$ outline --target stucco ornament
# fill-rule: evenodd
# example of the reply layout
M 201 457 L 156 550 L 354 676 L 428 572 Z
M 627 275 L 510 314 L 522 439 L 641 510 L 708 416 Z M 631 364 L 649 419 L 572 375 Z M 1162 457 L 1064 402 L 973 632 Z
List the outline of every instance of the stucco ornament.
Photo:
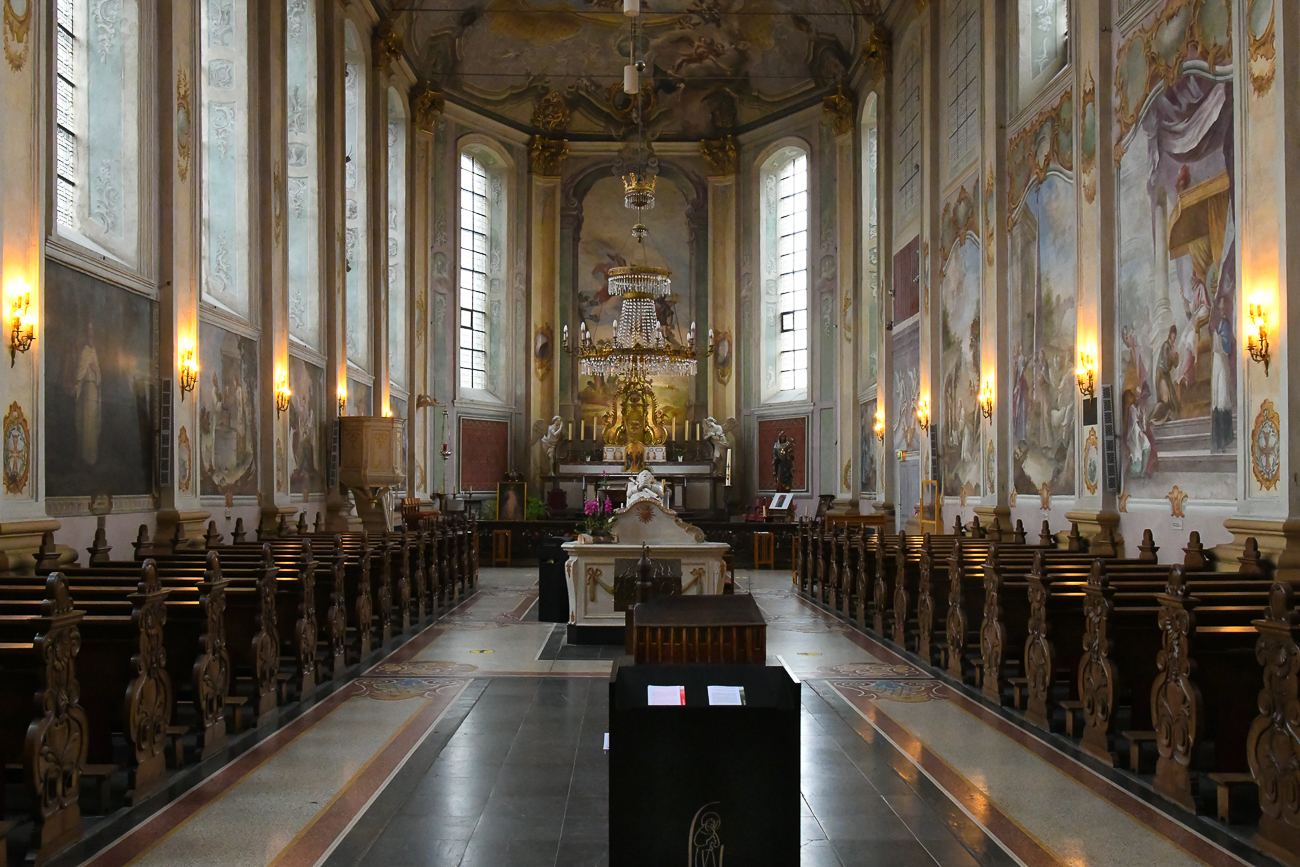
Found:
M 5 57 L 13 71 L 21 71 L 29 53 L 30 44 L 27 40 L 30 29 L 32 13 L 31 8 L 32 0 L 4 0 L 4 37 Z
M 30 475 L 31 445 L 29 424 L 18 402 L 12 402 L 3 420 L 3 477 L 6 494 L 20 495 L 25 491 Z

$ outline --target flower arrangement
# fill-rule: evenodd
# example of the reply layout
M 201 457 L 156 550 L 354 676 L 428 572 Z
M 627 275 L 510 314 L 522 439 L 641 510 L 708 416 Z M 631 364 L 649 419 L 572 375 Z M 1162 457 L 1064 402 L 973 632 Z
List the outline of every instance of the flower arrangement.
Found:
M 584 502 L 584 518 L 581 524 L 581 531 L 592 536 L 607 535 L 613 514 L 613 507 L 609 499 L 603 500 L 592 500 Z

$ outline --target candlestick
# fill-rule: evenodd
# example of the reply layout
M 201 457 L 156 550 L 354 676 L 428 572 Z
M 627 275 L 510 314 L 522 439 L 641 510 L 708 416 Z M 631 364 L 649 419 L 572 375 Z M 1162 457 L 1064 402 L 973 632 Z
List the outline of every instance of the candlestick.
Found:
M 580 441 L 585 441 L 585 416 L 580 421 Z
M 572 440 L 573 428 L 572 421 L 568 421 L 568 432 L 567 439 Z
M 671 434 L 670 438 L 675 441 L 676 439 L 676 427 L 677 421 L 675 417 L 671 421 Z
M 697 442 L 701 440 L 701 426 L 699 422 L 697 422 L 695 428 L 695 438 Z

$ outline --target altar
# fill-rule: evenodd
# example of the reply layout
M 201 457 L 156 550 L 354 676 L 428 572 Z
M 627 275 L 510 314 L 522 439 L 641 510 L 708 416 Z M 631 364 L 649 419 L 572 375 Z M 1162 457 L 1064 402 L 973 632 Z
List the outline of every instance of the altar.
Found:
M 569 542 L 562 546 L 569 558 L 565 565 L 570 609 L 569 643 L 622 643 L 626 609 L 636 601 L 636 567 L 646 544 L 657 571 L 680 579 L 682 595 L 721 595 L 726 576 L 724 556 L 731 548 L 727 543 L 707 543 L 703 531 L 683 521 L 656 500 L 643 499 L 634 502 L 615 517 L 610 529 L 617 541 L 612 543 Z
M 651 463 L 651 468 L 659 481 L 663 482 L 670 490 L 667 500 L 668 507 L 674 511 L 713 512 L 725 512 L 727 496 L 724 479 L 715 474 L 711 463 L 704 461 L 684 462 L 669 461 Z M 625 472 L 621 462 L 589 462 L 559 463 L 557 474 L 550 479 L 549 483 L 564 492 L 567 502 L 572 505 L 596 499 L 604 486 L 620 491 L 634 473 Z

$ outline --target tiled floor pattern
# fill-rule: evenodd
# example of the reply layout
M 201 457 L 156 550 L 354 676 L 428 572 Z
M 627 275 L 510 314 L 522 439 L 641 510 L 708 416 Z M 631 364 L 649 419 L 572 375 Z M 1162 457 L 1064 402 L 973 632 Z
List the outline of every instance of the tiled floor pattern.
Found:
M 536 622 L 535 570 L 484 570 L 481 591 L 352 685 L 326 700 L 92 861 L 98 867 L 136 863 L 361 867 L 417 865 L 607 865 L 607 763 L 601 747 L 607 719 L 609 659 L 558 651 L 553 624 Z M 1242 864 L 1198 834 L 1105 787 L 1110 785 L 1051 748 L 1026 738 L 903 658 L 796 597 L 785 572 L 739 573 L 739 591 L 752 590 L 769 621 L 769 658 L 805 680 L 802 719 L 802 865 L 1027 865 Z

